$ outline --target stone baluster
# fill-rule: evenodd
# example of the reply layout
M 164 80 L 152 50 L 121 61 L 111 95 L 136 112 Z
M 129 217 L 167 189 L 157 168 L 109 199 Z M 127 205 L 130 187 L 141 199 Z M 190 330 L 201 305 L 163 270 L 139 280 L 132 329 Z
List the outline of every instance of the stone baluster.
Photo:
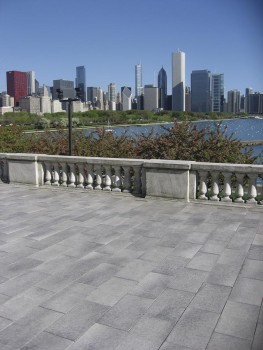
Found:
M 111 186 L 112 182 L 111 177 L 111 166 L 107 165 L 105 166 L 104 167 L 105 172 L 104 185 L 105 187 L 102 189 L 105 191 L 111 191 Z
M 114 168 L 115 172 L 115 173 L 113 177 L 113 187 L 112 191 L 115 192 L 121 192 L 121 187 L 120 189 L 121 183 L 121 170 L 119 166 L 118 166 Z
M 130 167 L 128 166 L 124 166 L 123 168 L 124 172 L 123 187 L 123 192 L 127 193 L 131 192 L 131 180 Z
M 219 201 L 219 196 L 218 198 L 219 192 L 219 172 L 214 172 L 210 175 L 212 175 L 212 186 L 211 184 L 212 196 L 211 195 L 210 200 L 215 201 Z
M 84 181 L 85 175 L 84 166 L 83 164 L 79 164 L 78 167 L 78 175 L 77 188 L 84 188 Z
M 46 162 L 44 163 L 45 167 L 45 171 L 44 184 L 47 185 L 51 185 L 52 175 L 51 170 L 51 166 L 50 162 Z
M 141 194 L 141 168 L 140 166 L 136 166 L 132 169 L 134 169 L 134 180 L 133 193 L 136 194 Z
M 96 185 L 95 190 L 102 190 L 102 172 L 101 165 L 96 165 Z
M 207 172 L 205 171 L 199 171 L 199 194 L 198 199 L 205 200 L 207 200 L 206 193 L 207 195 Z
M 75 168 L 75 164 L 71 163 L 70 165 L 69 163 L 69 169 L 70 167 L 69 174 L 69 180 L 68 187 L 76 187 L 75 183 L 76 181 Z
M 67 173 L 68 173 L 67 171 L 68 167 L 66 163 L 60 163 L 61 173 L 61 186 L 66 187 L 67 187 L 68 177 Z
M 87 184 L 85 188 L 88 190 L 93 190 L 93 184 L 94 180 L 93 173 L 93 165 L 91 164 L 89 164 L 87 168 Z
M 248 195 L 249 199 L 247 201 L 248 203 L 252 203 L 256 204 L 257 202 L 255 198 L 257 197 L 257 193 L 256 182 L 258 175 L 256 174 L 251 174 L 249 175 L 248 190 Z
M 226 202 L 232 202 L 232 198 L 231 200 L 230 196 L 232 192 L 231 191 L 231 181 L 232 173 L 224 173 L 224 181 L 223 198 L 222 196 L 221 201 Z
M 52 186 L 57 186 L 61 185 L 59 183 L 60 178 L 59 173 L 59 166 L 57 162 L 55 163 L 54 164 L 54 175 L 53 179 Z
M 239 203 L 244 203 L 243 197 L 244 195 L 244 184 L 243 186 L 244 180 L 244 174 L 236 174 L 237 181 L 236 190 L 236 200 L 235 198 L 234 202 Z

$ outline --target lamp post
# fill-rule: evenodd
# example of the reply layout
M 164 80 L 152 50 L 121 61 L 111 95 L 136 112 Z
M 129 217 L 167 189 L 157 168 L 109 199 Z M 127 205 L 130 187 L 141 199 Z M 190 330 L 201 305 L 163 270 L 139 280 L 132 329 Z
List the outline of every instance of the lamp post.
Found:
M 77 98 L 68 98 L 64 99 L 63 96 L 63 91 L 59 89 L 56 89 L 57 95 L 60 102 L 68 102 L 68 126 L 69 130 L 68 139 L 68 152 L 69 156 L 72 156 L 72 102 L 75 101 L 79 101 L 80 99 L 80 88 L 75 88 Z

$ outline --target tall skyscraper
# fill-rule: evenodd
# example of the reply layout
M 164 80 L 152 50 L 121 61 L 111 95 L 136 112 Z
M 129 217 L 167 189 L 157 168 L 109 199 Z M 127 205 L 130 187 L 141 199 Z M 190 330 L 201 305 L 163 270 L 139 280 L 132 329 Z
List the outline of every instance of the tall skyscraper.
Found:
M 224 74 L 212 74 L 212 112 L 223 112 L 224 110 Z
M 75 98 L 75 94 L 74 83 L 73 81 L 63 80 L 64 79 L 61 79 L 57 80 L 53 80 L 53 92 L 52 90 L 53 95 L 53 99 L 58 99 L 57 92 L 56 90 L 59 89 L 63 91 L 63 98 Z
M 7 94 L 14 98 L 14 105 L 17 106 L 19 105 L 19 100 L 23 97 L 27 96 L 28 91 L 27 90 L 27 74 L 26 72 L 14 71 L 8 71 L 7 73 L 6 71 L 7 90 Z
M 191 72 L 191 111 L 196 112 L 210 112 L 211 100 L 210 94 L 211 88 L 211 72 L 207 70 L 196 70 Z
M 77 66 L 76 69 L 76 88 L 79 88 L 80 90 L 80 98 L 82 102 L 86 102 L 86 74 L 85 67 L 83 66 Z
M 183 52 L 177 51 L 179 52 L 172 53 L 172 110 L 177 111 L 185 111 L 185 53 Z
M 93 103 L 95 103 L 97 99 L 97 95 L 98 89 L 97 87 L 87 87 L 87 101 Z
M 145 85 L 144 88 L 144 110 L 154 111 L 154 110 L 158 109 L 159 105 L 159 88 L 155 87 L 152 85 Z
M 33 95 L 36 93 L 36 85 L 35 72 L 33 71 L 29 71 L 31 72 L 27 72 L 27 88 L 28 92 L 27 94 L 32 96 Z
M 142 80 L 142 66 L 141 64 L 137 64 L 136 66 L 135 64 L 135 97 L 141 96 L 143 91 Z
M 230 113 L 239 113 L 240 111 L 240 91 L 236 90 L 230 90 L 232 91 L 228 91 L 227 95 L 228 99 L 227 104 L 227 111 Z
M 110 110 L 116 110 L 116 87 L 115 83 L 110 83 L 108 86 L 108 96 L 109 106 Z
M 165 109 L 167 109 L 167 76 L 166 72 L 163 67 L 162 67 L 158 74 L 158 86 L 160 93 L 160 98 L 159 107 Z
M 131 88 L 127 87 L 123 87 L 121 90 L 122 106 L 122 111 L 131 110 L 132 106 L 132 99 L 131 101 L 132 96 L 131 92 Z
M 249 113 L 250 108 L 249 104 L 250 100 L 249 96 L 251 95 L 249 94 L 253 94 L 253 89 L 251 88 L 246 88 L 245 93 L 245 112 L 248 113 Z

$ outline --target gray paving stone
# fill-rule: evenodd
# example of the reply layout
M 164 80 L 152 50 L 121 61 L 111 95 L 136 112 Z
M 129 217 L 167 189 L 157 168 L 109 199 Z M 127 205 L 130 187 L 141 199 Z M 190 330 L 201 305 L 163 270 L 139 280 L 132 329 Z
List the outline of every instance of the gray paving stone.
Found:
M 51 324 L 61 317 L 62 314 L 50 310 L 46 310 L 42 308 L 37 308 L 30 313 L 16 322 L 4 329 L 0 333 L 0 344 L 11 347 L 9 349 L 19 349 L 33 338 L 34 336 L 42 331 Z
M 225 334 L 244 339 L 248 339 L 250 341 L 254 340 L 253 339 L 259 312 L 259 306 L 245 304 L 232 301 L 228 301 L 221 315 L 215 330 L 216 332 Z
M 126 335 L 127 333 L 121 330 L 116 329 L 103 325 L 95 323 L 78 341 L 77 339 L 76 343 L 70 347 L 70 350 L 84 350 L 88 349 L 97 350 L 115 350 L 119 344 Z
M 263 246 L 258 246 L 252 245 L 249 250 L 247 257 L 247 258 L 252 259 L 259 260 L 263 261 Z
M 253 342 L 252 349 L 253 350 L 262 350 L 263 346 L 263 324 L 260 324 L 260 322 L 257 326 Z
M 78 339 L 82 335 L 108 310 L 107 306 L 88 301 L 85 301 L 61 317 L 58 321 L 54 323 L 45 330 L 60 337 L 62 337 L 74 341 Z
M 256 260 L 246 259 L 241 271 L 241 276 L 244 277 L 252 278 L 262 280 L 263 282 L 263 261 Z
M 73 342 L 67 339 L 63 338 L 57 336 L 44 331 L 35 337 L 29 342 L 24 346 L 20 349 L 23 350 L 31 350 L 35 349 L 40 350 L 52 350 L 50 349 L 59 350 L 63 350 L 68 348 Z
M 59 272 L 62 273 L 68 269 L 77 259 L 72 257 L 61 255 L 63 256 L 58 256 L 50 260 L 43 262 L 32 270 L 37 271 L 39 271 L 47 273 L 50 273 L 52 270 L 52 274 L 59 273 Z
M 123 338 L 116 350 L 157 350 L 159 349 L 159 345 L 158 343 L 156 344 L 152 341 L 151 340 L 141 336 L 134 334 L 128 333 L 128 335 Z
M 49 276 L 46 274 L 41 272 L 29 271 L 19 276 L 0 284 L 0 293 L 10 296 L 14 296 L 28 289 L 32 286 L 36 284 L 40 281 L 44 280 Z
M 150 273 L 146 275 L 136 287 L 129 291 L 130 294 L 135 295 L 146 298 L 155 299 L 168 287 L 169 280 L 173 277 L 165 275 L 151 272 Z
M 44 302 L 39 306 L 41 306 L 48 309 L 54 310 L 59 312 L 66 313 L 76 306 L 77 306 L 83 302 L 89 293 L 93 290 L 94 290 L 94 287 L 85 284 L 79 283 L 74 283 L 60 292 L 56 294 Z
M 24 316 L 31 311 L 38 305 L 32 302 L 32 300 L 28 298 L 23 295 L 19 295 L 15 297 L 10 299 L 5 303 L 0 306 L 0 316 L 7 319 L 14 321 Z
M 141 280 L 150 272 L 157 266 L 157 263 L 149 261 L 145 261 L 140 259 L 134 259 L 134 260 L 130 262 L 124 267 L 116 273 L 116 277 L 119 277 L 133 280 L 138 282 Z
M 1 331 L 5 328 L 9 326 L 12 322 L 11 320 L 3 317 L 0 317 L 0 331 Z
M 255 235 L 255 233 L 247 232 L 244 233 L 239 231 L 233 236 L 227 247 L 231 249 L 235 249 L 245 251 L 247 252 L 249 249 L 254 239 Z
M 176 256 L 180 256 L 186 258 L 192 259 L 202 246 L 203 245 L 197 244 L 184 242 L 180 242 L 175 248 L 173 254 Z
M 119 267 L 125 267 L 127 264 L 135 259 L 139 258 L 144 252 L 145 251 L 135 250 L 134 250 L 126 248 L 127 249 L 123 249 L 112 255 L 107 255 L 109 256 L 105 258 L 105 262 L 110 263 L 108 264 L 113 264 Z
M 8 278 L 8 279 L 13 278 L 22 274 L 28 271 L 41 264 L 42 264 L 42 261 L 30 258 L 23 258 L 13 263 L 0 269 L 1 275 Z
M 246 252 L 241 251 L 233 249 L 225 249 L 221 255 L 217 262 L 219 264 L 225 264 L 235 266 L 239 266 L 241 267 L 244 261 L 246 256 Z
M 101 304 L 105 305 L 112 306 L 116 303 L 126 294 L 132 290 L 135 285 L 137 285 L 137 282 L 120 278 L 114 277 L 102 284 L 96 289 L 87 296 L 87 300 Z
M 223 309 L 231 291 L 231 288 L 229 287 L 218 285 L 208 284 L 204 284 L 196 295 L 193 299 L 190 305 L 190 307 L 201 309 L 213 312 L 220 313 L 221 313 Z
M 145 339 L 153 343 L 154 344 L 153 349 L 160 347 L 171 331 L 173 327 L 171 323 L 170 322 L 153 317 L 143 316 L 130 332 L 131 335 L 136 336 L 140 338 Z
M 220 315 L 213 312 L 192 308 L 188 308 L 178 322 L 168 337 L 167 342 L 192 348 L 197 349 L 205 349 L 207 345 Z
M 172 276 L 176 274 L 178 268 L 181 268 L 186 266 L 190 261 L 191 260 L 186 258 L 175 256 L 172 254 L 171 254 L 160 262 L 158 264 L 156 268 L 154 268 L 153 272 L 156 272 L 162 274 L 172 275 Z
M 149 261 L 158 262 L 162 260 L 170 254 L 174 253 L 173 252 L 173 248 L 169 247 L 157 246 L 149 249 L 143 254 L 140 257 L 140 259 Z
M 180 345 L 172 344 L 168 342 L 166 342 L 161 346 L 160 350 L 192 350 L 188 347 L 182 346 Z
M 251 341 L 244 339 L 238 338 L 231 336 L 214 332 L 209 343 L 207 347 L 207 350 L 250 350 L 251 348 Z
M 210 235 L 210 233 L 206 232 L 193 232 L 186 236 L 186 238 L 182 239 L 186 242 L 194 243 L 199 244 L 204 244 L 207 240 Z
M 107 281 L 117 273 L 120 269 L 120 268 L 115 265 L 104 263 L 102 263 L 87 273 L 82 276 L 78 281 L 78 282 L 88 284 L 96 287 L 103 283 Z
M 238 302 L 246 303 L 248 304 L 261 306 L 263 295 L 263 281 L 243 277 L 239 277 L 236 282 L 230 296 L 230 300 L 232 300 Z
M 211 271 L 212 269 L 219 257 L 219 255 L 212 254 L 200 252 L 198 252 L 192 259 L 188 264 L 187 267 L 199 270 L 207 271 Z
M 226 247 L 228 243 L 224 241 L 220 241 L 213 239 L 208 239 L 201 249 L 200 248 L 200 252 L 202 252 L 214 254 L 221 254 L 224 250 Z
M 145 298 L 140 297 L 131 295 L 126 295 L 117 303 L 100 319 L 99 319 L 98 323 L 106 325 L 115 328 L 128 331 L 143 315 L 152 304 L 152 300 Z
M 181 316 L 190 303 L 193 298 L 195 294 L 193 293 L 182 291 L 170 289 L 166 289 L 153 303 L 147 311 L 147 315 L 150 317 L 153 317 L 171 322 L 173 324 L 175 324 Z
M 233 287 L 234 284 L 237 278 L 241 268 L 241 266 L 234 266 L 222 264 L 216 264 L 209 274 L 207 281 L 208 283 L 217 284 Z
M 255 238 L 252 244 L 255 245 L 259 246 L 263 246 L 263 235 L 261 234 L 256 234 Z
M 197 270 L 185 268 L 182 268 L 178 269 L 174 277 L 169 280 L 168 287 L 170 288 L 187 291 L 194 293 L 196 293 L 199 289 L 208 276 L 208 272 Z

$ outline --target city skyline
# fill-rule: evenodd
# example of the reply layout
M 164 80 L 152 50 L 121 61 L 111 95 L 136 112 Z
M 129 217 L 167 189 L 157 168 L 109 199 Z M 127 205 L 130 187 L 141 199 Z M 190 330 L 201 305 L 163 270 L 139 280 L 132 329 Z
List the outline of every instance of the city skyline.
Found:
M 145 1 L 134 0 L 132 7 L 125 2 L 118 0 L 111 2 L 103 0 L 98 3 L 80 0 L 77 6 L 71 0 L 63 0 L 56 2 L 49 0 L 37 2 L 28 0 L 26 5 L 16 0 L 12 0 L 1 4 L 0 21 L 7 34 L 2 36 L 1 43 L 2 48 L 0 66 L 0 91 L 6 91 L 5 75 L 7 71 L 36 71 L 36 79 L 42 84 L 52 85 L 53 80 L 63 79 L 75 81 L 75 66 L 86 66 L 86 86 L 96 86 L 106 90 L 109 83 L 114 82 L 119 92 L 121 86 L 131 86 L 134 94 L 134 66 L 140 62 L 143 70 L 143 85 L 153 84 L 155 74 L 163 67 L 167 73 L 167 91 L 171 94 L 172 76 L 171 53 L 179 50 L 186 53 L 186 86 L 190 86 L 191 71 L 206 69 L 214 73 L 223 73 L 225 78 L 225 92 L 236 88 L 243 94 L 246 88 L 251 87 L 255 91 L 263 91 L 263 45 L 261 36 L 263 25 L 261 20 L 262 4 L 261 0 L 198 0 L 167 0 L 164 4 L 157 0 Z M 45 12 L 49 14 L 48 21 L 42 20 Z

